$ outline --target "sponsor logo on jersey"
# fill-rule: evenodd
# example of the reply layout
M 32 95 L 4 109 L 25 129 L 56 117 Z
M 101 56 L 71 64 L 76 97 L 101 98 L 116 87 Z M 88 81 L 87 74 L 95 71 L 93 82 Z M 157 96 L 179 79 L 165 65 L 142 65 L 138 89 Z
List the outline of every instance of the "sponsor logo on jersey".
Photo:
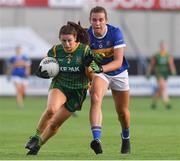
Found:
M 60 71 L 65 72 L 80 72 L 79 66 L 77 67 L 60 67 Z

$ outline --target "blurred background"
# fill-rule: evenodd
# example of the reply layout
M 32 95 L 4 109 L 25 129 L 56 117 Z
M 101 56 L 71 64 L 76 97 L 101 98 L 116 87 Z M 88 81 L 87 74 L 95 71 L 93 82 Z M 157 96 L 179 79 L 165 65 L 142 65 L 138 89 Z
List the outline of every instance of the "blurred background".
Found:
M 168 45 L 168 51 L 174 57 L 177 70 L 177 76 L 169 79 L 168 84 L 170 95 L 180 95 L 180 83 L 179 79 L 180 69 L 177 64 L 180 64 L 180 47 L 179 43 L 180 27 L 180 0 L 0 0 L 0 95 L 14 95 L 13 85 L 7 82 L 4 75 L 6 70 L 6 63 L 8 58 L 14 54 L 14 49 L 17 45 L 21 45 L 25 53 L 28 54 L 32 61 L 32 76 L 35 71 L 40 61 L 46 54 L 49 48 L 53 45 L 59 43 L 58 34 L 60 27 L 70 21 L 78 22 L 80 20 L 82 26 L 87 27 L 89 26 L 89 12 L 91 8 L 97 5 L 101 5 L 108 10 L 109 23 L 122 28 L 127 46 L 125 53 L 126 58 L 129 60 L 130 66 L 129 72 L 131 79 L 130 77 L 131 95 L 151 95 L 151 85 L 156 82 L 154 79 L 146 80 L 144 77 L 148 62 L 150 58 L 159 48 L 159 41 L 164 40 Z M 47 91 L 45 87 L 49 86 L 49 81 L 43 80 L 39 82 L 39 78 L 31 77 L 27 92 L 30 95 L 46 95 Z

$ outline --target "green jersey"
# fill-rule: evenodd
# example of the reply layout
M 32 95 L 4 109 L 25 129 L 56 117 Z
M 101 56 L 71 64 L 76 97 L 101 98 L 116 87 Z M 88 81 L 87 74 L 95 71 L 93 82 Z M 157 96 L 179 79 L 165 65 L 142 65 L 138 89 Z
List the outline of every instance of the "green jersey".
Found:
M 83 65 L 85 55 L 92 54 L 90 49 L 88 45 L 83 45 L 85 44 L 80 43 L 76 49 L 73 52 L 69 53 L 68 53 L 64 50 L 62 45 L 57 45 L 53 47 L 49 50 L 48 55 L 50 57 L 55 57 L 59 64 L 60 73 L 55 77 L 53 78 L 52 83 L 52 84 L 57 83 L 61 86 L 71 89 L 87 89 L 88 87 L 88 78 L 85 73 L 85 68 L 84 63 Z
M 162 55 L 159 53 L 158 52 L 155 56 L 156 63 L 155 68 L 155 73 L 157 77 L 162 76 L 166 78 L 168 77 L 169 73 L 169 54 L 163 55 Z

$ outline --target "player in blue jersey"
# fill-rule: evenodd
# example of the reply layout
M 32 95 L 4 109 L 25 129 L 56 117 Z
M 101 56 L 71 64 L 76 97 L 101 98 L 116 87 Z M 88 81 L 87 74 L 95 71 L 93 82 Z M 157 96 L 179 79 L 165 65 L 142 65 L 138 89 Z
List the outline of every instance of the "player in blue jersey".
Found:
M 90 145 L 96 154 L 102 153 L 101 141 L 102 115 L 102 111 L 101 109 L 103 98 L 109 87 L 111 90 L 119 120 L 121 125 L 122 131 L 119 138 L 122 138 L 121 153 L 125 154 L 130 152 L 130 136 L 129 132 L 130 124 L 130 113 L 128 108 L 129 104 L 129 87 L 128 72 L 127 70 L 129 66 L 127 61 L 124 56 L 124 49 L 126 45 L 123 38 L 123 35 L 120 29 L 111 25 L 107 24 L 107 13 L 105 9 L 101 6 L 97 6 L 92 8 L 90 12 L 90 18 L 89 18 L 91 25 L 88 31 L 90 39 L 90 46 L 94 53 L 101 54 L 102 60 L 98 67 L 91 64 L 92 69 L 96 73 L 94 78 L 92 82 L 91 93 L 91 102 L 90 117 L 91 129 L 93 137 L 93 140 Z
M 31 71 L 30 65 L 31 67 L 31 62 L 28 56 L 22 53 L 22 48 L 19 46 L 18 46 L 15 48 L 16 54 L 10 58 L 9 63 L 10 64 L 8 72 L 11 75 L 13 83 L 15 84 L 16 92 L 16 100 L 19 107 L 23 107 L 24 105 L 24 99 L 27 83 L 28 85 L 28 81 L 27 78 L 30 74 L 30 69 Z

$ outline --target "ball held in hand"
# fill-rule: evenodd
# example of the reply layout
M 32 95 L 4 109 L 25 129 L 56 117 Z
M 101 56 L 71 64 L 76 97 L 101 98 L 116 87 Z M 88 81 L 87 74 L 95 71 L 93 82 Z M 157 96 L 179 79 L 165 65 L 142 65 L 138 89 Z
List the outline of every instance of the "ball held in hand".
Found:
M 58 75 L 59 71 L 59 65 L 56 59 L 52 57 L 47 57 L 43 59 L 42 59 L 39 65 L 40 67 L 41 65 L 41 72 L 46 71 L 47 71 L 47 72 L 49 76 L 50 77 L 54 77 Z

